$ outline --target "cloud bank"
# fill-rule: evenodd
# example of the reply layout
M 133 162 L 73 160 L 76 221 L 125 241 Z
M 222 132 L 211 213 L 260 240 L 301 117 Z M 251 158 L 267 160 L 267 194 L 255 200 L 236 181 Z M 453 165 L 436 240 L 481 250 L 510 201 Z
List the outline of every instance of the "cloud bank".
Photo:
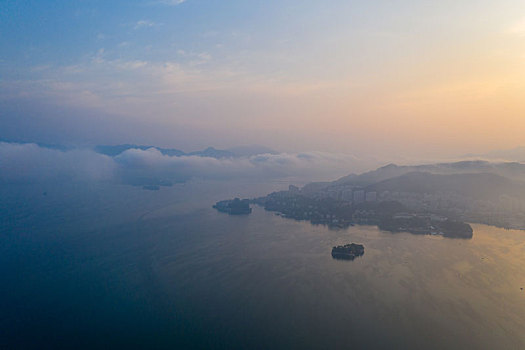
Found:
M 75 149 L 64 151 L 42 147 L 35 144 L 23 144 L 0 142 L 0 183 L 36 183 L 50 181 L 109 181 L 134 185 L 168 185 L 193 179 L 214 180 L 256 179 L 261 181 L 280 179 L 327 180 L 353 172 L 365 170 L 369 167 L 361 160 L 349 155 L 318 152 L 263 154 L 246 157 L 218 159 L 200 156 L 172 156 L 164 155 L 154 147 L 146 150 L 130 149 L 114 157 L 103 155 L 88 149 Z
M 117 169 L 114 161 L 109 157 L 101 155 L 89 150 L 76 149 L 68 151 L 62 151 L 41 147 L 35 144 L 23 144 L 0 142 L 0 183 L 34 183 L 52 181 L 104 181 L 113 179 Z

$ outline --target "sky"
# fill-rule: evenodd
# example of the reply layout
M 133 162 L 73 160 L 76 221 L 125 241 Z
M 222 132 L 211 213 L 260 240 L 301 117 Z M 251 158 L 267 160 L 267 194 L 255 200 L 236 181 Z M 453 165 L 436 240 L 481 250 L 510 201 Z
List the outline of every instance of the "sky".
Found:
M 135 143 L 177 148 L 190 151 L 210 146 L 225 148 L 247 144 L 261 144 L 284 152 L 321 151 L 387 158 L 402 155 L 420 157 L 444 157 L 524 146 L 525 123 L 525 2 L 513 0 L 415 1 L 338 1 L 279 0 L 275 1 L 148 0 L 104 1 L 0 1 L 0 140 L 81 145 Z

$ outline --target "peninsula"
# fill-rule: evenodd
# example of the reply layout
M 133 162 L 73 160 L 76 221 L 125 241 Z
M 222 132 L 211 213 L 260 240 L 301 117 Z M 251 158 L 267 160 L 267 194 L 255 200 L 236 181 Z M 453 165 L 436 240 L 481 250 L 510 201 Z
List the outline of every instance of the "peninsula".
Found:
M 473 231 L 470 225 L 454 218 L 423 210 L 417 211 L 411 210 L 399 202 L 395 201 L 359 201 L 353 202 L 327 197 L 320 198 L 306 195 L 297 190 L 296 186 L 291 186 L 290 190 L 277 192 L 252 200 L 252 202 L 262 206 L 269 211 L 273 211 L 286 218 L 309 221 L 313 224 L 323 224 L 335 229 L 348 227 L 355 224 L 368 225 L 376 225 L 382 230 L 392 232 L 408 232 L 414 234 L 439 235 L 452 238 L 472 238 Z

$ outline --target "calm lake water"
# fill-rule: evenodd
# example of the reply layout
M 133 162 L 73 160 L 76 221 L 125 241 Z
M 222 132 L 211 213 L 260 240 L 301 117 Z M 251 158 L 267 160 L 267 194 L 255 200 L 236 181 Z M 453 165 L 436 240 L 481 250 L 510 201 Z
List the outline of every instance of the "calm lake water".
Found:
M 357 226 L 339 231 L 279 217 L 258 207 L 249 216 L 231 216 L 217 212 L 210 207 L 215 201 L 235 195 L 256 196 L 284 187 L 282 183 L 255 187 L 251 184 L 191 183 L 157 191 L 149 191 L 123 186 L 74 185 L 57 187 L 11 187 L 1 189 L 0 276 L 0 348 L 73 348 L 114 347 L 247 349 L 336 348 L 420 349 L 525 349 L 525 290 L 525 233 L 474 224 L 474 239 L 466 240 L 383 232 L 372 226 Z M 353 261 L 333 260 L 330 253 L 332 246 L 352 242 L 365 244 L 365 255 Z

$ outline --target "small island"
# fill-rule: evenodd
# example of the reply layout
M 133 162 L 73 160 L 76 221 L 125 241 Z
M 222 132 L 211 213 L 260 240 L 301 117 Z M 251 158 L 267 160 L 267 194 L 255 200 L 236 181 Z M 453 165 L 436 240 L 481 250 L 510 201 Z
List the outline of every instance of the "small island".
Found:
M 242 199 L 236 198 L 232 200 L 225 200 L 217 202 L 213 207 L 214 208 L 221 212 L 227 213 L 231 215 L 245 215 L 249 214 L 253 211 L 250 206 L 250 201 L 247 199 Z
M 350 243 L 352 244 L 348 244 L 341 246 L 337 246 L 332 248 L 332 252 L 331 254 L 334 259 L 345 260 L 353 260 L 357 257 L 364 255 L 364 246 L 360 244 Z

